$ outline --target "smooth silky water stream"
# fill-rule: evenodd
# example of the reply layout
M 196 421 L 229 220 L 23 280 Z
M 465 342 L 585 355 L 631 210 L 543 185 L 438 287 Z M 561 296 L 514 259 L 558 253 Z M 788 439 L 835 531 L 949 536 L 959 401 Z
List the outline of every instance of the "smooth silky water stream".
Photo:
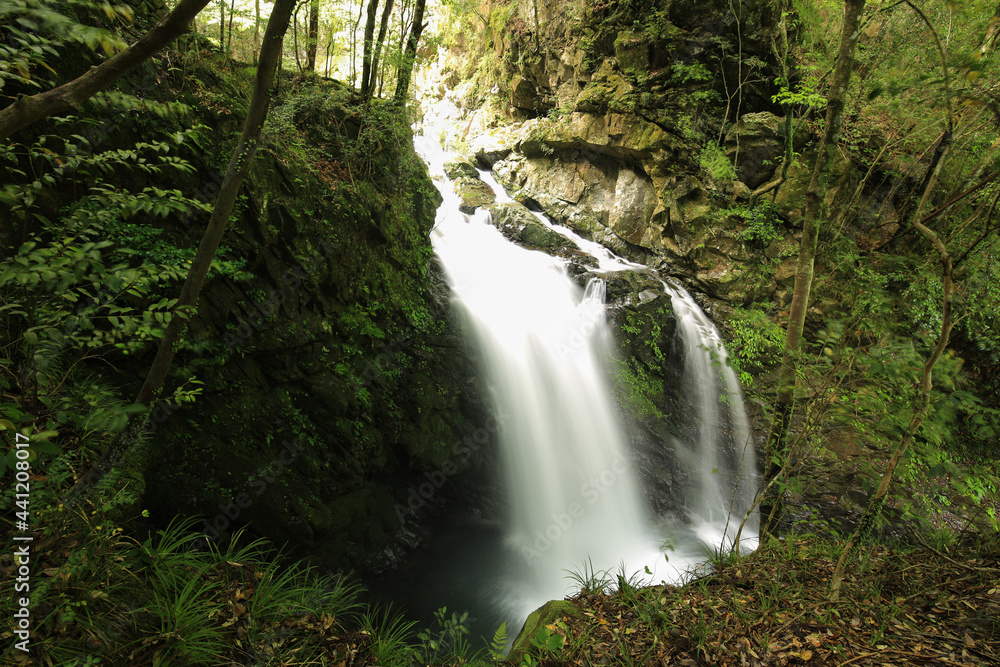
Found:
M 444 198 L 431 239 L 446 271 L 456 306 L 465 313 L 501 422 L 500 445 L 508 507 L 502 526 L 465 516 L 450 517 L 432 528 L 433 540 L 388 584 L 396 599 L 425 621 L 438 606 L 470 610 L 474 635 L 489 635 L 505 619 L 512 637 L 528 613 L 550 599 L 560 599 L 574 591 L 569 572 L 606 571 L 642 576 L 642 580 L 676 582 L 706 559 L 706 550 L 732 543 L 738 525 L 754 494 L 755 469 L 737 376 L 725 365 L 725 351 L 715 327 L 681 286 L 667 282 L 684 347 L 684 394 L 690 397 L 694 436 L 675 445 L 679 462 L 696 480 L 687 504 L 688 523 L 650 516 L 643 501 L 636 471 L 609 386 L 609 361 L 614 353 L 605 314 L 603 280 L 595 276 L 584 291 L 567 276 L 565 261 L 512 244 L 492 225 L 484 208 L 471 217 L 459 211 L 459 199 L 442 171 L 448 156 L 435 141 L 417 136 L 416 144 Z M 599 260 L 598 273 L 649 268 L 621 260 L 604 248 L 538 216 L 544 224 L 566 236 Z M 488 172 L 481 173 L 501 201 L 512 201 Z M 756 538 L 756 522 L 744 528 L 742 546 L 751 547 Z

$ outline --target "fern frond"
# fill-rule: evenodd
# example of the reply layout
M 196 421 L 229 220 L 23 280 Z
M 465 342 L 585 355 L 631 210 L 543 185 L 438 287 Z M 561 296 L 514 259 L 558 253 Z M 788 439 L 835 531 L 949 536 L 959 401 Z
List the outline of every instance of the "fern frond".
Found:
M 490 655 L 494 662 L 499 662 L 503 660 L 507 649 L 508 637 L 505 620 L 496 630 L 491 641 L 490 650 Z

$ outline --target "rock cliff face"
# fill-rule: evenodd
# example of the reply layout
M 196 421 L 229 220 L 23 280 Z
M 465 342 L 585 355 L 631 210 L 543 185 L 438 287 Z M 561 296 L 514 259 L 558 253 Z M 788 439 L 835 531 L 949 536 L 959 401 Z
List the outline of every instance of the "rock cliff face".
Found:
M 517 0 L 496 9 L 474 38 L 459 39 L 425 84 L 425 111 L 438 116 L 447 104 L 456 104 L 454 141 L 494 174 L 519 200 L 630 258 L 680 278 L 692 289 L 725 304 L 772 300 L 779 305 L 788 299 L 797 248 L 797 228 L 809 175 L 811 134 L 800 122 L 789 129 L 772 99 L 778 66 L 772 47 L 777 23 L 769 2 L 747 1 L 729 5 L 699 1 L 585 3 Z M 852 191 L 859 180 L 846 159 L 836 166 L 827 202 L 832 205 Z M 788 131 L 801 158 L 783 169 Z
M 750 0 L 730 5 L 693 0 L 594 3 L 517 0 L 494 8 L 488 21 L 462 26 L 423 82 L 422 108 L 427 118 L 448 123 L 444 138 L 482 168 L 488 168 L 519 202 L 636 262 L 682 281 L 723 328 L 733 307 L 770 300 L 775 310 L 790 298 L 798 241 L 797 220 L 802 207 L 811 135 L 803 126 L 787 126 L 772 98 L 779 65 L 772 49 L 776 20 L 769 3 Z M 609 277 L 608 300 L 621 356 L 615 371 L 619 403 L 631 416 L 632 432 L 656 509 L 666 512 L 683 504 L 674 494 L 684 486 L 683 474 L 668 454 L 676 434 L 664 417 L 681 398 L 670 370 L 675 343 L 672 307 L 659 285 L 639 274 Z M 855 179 L 846 159 L 837 171 L 831 199 L 849 189 Z M 511 238 L 528 246 L 521 229 L 509 230 L 512 211 L 495 211 L 495 219 Z M 786 170 L 782 166 L 791 130 L 795 150 L 806 154 Z M 585 268 L 575 260 L 573 270 L 586 280 Z

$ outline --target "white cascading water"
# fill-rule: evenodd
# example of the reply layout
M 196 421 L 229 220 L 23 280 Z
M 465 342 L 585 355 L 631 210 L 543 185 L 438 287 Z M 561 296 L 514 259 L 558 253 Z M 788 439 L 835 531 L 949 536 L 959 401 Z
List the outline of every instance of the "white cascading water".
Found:
M 692 472 L 695 482 L 694 492 L 689 494 L 688 511 L 698 535 L 709 544 L 732 544 L 745 511 L 752 505 L 756 491 L 755 467 L 748 423 L 738 378 L 727 362 L 727 353 L 717 329 L 686 291 L 676 285 L 664 283 L 670 295 L 682 342 L 684 363 L 683 380 L 684 392 L 691 404 L 695 433 L 693 438 L 678 443 L 676 454 L 682 467 Z M 744 529 L 743 535 L 756 537 L 758 522 L 755 514 Z
M 509 517 L 506 545 L 518 564 L 516 581 L 506 584 L 507 608 L 522 616 L 547 600 L 562 598 L 568 590 L 567 571 L 624 569 L 627 575 L 645 570 L 657 578 L 675 580 L 699 559 L 698 549 L 671 554 L 666 571 L 660 535 L 647 514 L 608 383 L 607 361 L 614 354 L 604 309 L 604 280 L 593 278 L 584 293 L 568 277 L 564 260 L 514 245 L 489 223 L 488 210 L 469 216 L 459 211 L 459 199 L 442 174 L 446 155 L 435 141 L 418 136 L 417 149 L 428 164 L 444 199 L 431 240 L 446 270 L 457 303 L 464 309 L 476 338 L 503 425 L 501 446 L 509 493 Z M 725 355 L 715 328 L 682 288 L 664 283 L 670 294 L 687 347 L 685 377 L 699 396 L 702 426 L 696 443 L 687 443 L 679 454 L 697 479 L 698 489 L 688 511 L 700 539 L 717 547 L 726 535 L 726 521 L 733 485 L 728 475 L 741 467 L 731 465 L 736 446 L 719 446 L 723 441 L 747 443 L 749 433 L 735 376 L 723 363 L 712 366 L 709 348 Z M 539 219 L 598 258 L 601 271 L 649 270 L 621 260 L 599 245 Z M 481 176 L 497 192 L 499 202 L 511 199 L 487 172 Z M 741 497 L 733 505 L 736 525 L 749 504 Z M 728 414 L 718 418 L 719 394 L 728 395 Z M 749 447 L 745 475 L 752 476 L 752 453 Z

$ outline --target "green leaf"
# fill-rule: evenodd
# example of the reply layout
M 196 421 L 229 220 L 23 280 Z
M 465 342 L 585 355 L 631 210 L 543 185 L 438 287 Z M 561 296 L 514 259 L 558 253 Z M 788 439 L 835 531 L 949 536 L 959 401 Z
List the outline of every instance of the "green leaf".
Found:
M 60 448 L 47 440 L 37 442 L 33 442 L 30 447 L 34 451 L 41 454 L 54 455 L 59 455 L 61 452 Z

